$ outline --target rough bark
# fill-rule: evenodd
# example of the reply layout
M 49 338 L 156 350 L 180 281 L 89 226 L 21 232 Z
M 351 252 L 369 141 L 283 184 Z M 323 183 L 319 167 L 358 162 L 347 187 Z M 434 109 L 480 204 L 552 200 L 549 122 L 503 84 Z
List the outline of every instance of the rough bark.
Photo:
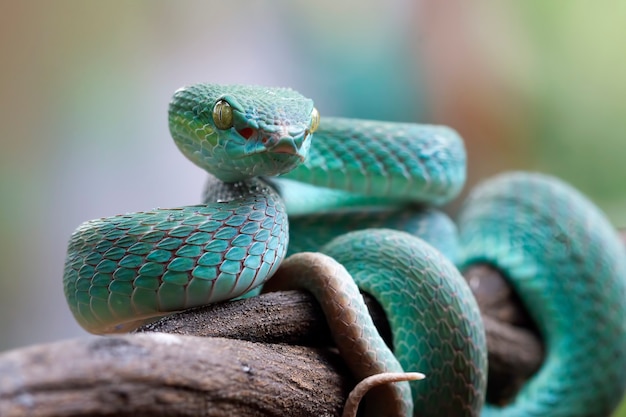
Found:
M 185 311 L 162 319 L 139 330 L 138 334 L 73 340 L 25 348 L 0 354 L 0 416 L 103 416 L 116 415 L 203 416 L 242 415 L 258 416 L 297 415 L 339 415 L 347 394 L 354 383 L 331 345 L 331 339 L 321 311 L 311 296 L 298 292 L 282 292 Z M 490 366 L 490 389 L 488 395 L 491 402 L 504 402 L 540 364 L 542 359 L 541 344 L 515 296 L 500 275 L 491 268 L 480 266 L 465 272 L 481 306 L 487 332 Z M 366 295 L 366 301 L 382 334 L 389 340 L 390 333 L 383 311 L 375 301 Z
M 138 334 L 74 340 L 30 347 L 5 353 L 0 358 L 0 415 L 7 417 L 28 416 L 275 416 L 338 415 L 342 407 L 342 402 L 352 382 L 337 355 L 327 350 L 284 345 L 266 344 L 223 338 L 205 338 L 157 333 Z
M 504 277 L 496 270 L 487 265 L 476 265 L 465 271 L 464 275 L 478 303 L 486 330 L 489 368 L 488 379 L 487 400 L 492 403 L 499 404 L 505 404 L 516 394 L 523 384 L 534 372 L 538 370 L 543 360 L 543 346 L 539 335 L 522 303 Z
M 332 341 L 322 313 L 311 295 L 292 291 L 264 294 L 256 298 L 208 306 L 179 313 L 144 327 L 138 331 L 154 331 L 187 335 L 233 338 L 265 343 L 285 343 L 312 346 L 329 346 Z M 528 377 L 538 369 L 543 359 L 542 344 L 519 300 L 509 285 L 497 271 L 481 264 L 466 271 L 465 275 L 479 303 L 487 335 L 489 355 L 489 386 L 488 397 L 491 402 L 504 403 L 514 395 Z M 365 294 L 364 298 L 376 325 L 387 343 L 391 344 L 391 333 L 383 310 L 374 299 Z

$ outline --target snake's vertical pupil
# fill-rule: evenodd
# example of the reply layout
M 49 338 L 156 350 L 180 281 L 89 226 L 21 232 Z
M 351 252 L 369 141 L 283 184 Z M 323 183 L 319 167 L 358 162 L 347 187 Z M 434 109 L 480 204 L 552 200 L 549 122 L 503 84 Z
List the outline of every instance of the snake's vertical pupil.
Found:
M 222 100 L 217 101 L 213 109 L 213 118 L 215 126 L 219 129 L 222 130 L 230 129 L 233 125 L 233 117 L 232 108 L 228 102 L 222 99 Z

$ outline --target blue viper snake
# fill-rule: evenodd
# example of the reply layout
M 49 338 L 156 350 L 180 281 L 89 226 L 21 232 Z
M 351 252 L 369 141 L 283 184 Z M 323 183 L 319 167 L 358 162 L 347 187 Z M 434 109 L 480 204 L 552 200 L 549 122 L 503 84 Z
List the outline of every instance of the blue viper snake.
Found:
M 566 183 L 545 175 L 519 172 L 502 174 L 473 189 L 459 216 L 458 227 L 443 213 L 429 207 L 446 203 L 458 195 L 465 182 L 466 158 L 463 142 L 454 130 L 440 126 L 320 117 L 311 100 L 290 89 L 235 85 L 196 84 L 177 90 L 169 106 L 169 129 L 178 147 L 187 158 L 211 174 L 203 204 L 120 215 L 85 222 L 71 235 L 63 280 L 69 306 L 79 324 L 92 333 L 124 332 L 171 312 L 255 293 L 277 270 L 288 253 L 320 251 L 337 262 L 337 274 L 352 277 L 347 286 L 359 286 L 339 291 L 339 303 L 349 303 L 355 311 L 357 335 L 367 335 L 372 360 L 384 363 L 383 370 L 391 372 L 414 371 L 426 374 L 423 380 L 388 385 L 398 405 L 368 405 L 368 415 L 501 416 L 605 416 L 615 408 L 626 386 L 626 252 L 606 217 L 586 198 Z M 546 345 L 546 357 L 540 370 L 529 380 L 511 404 L 501 407 L 484 403 L 487 363 L 484 331 L 478 308 L 460 271 L 476 263 L 490 263 L 509 279 L 534 321 Z M 358 289 L 375 297 L 385 311 L 393 332 L 393 353 L 386 346 L 367 317 Z M 321 298 L 326 297 L 302 268 L 288 258 L 284 265 L 305 278 L 284 285 L 307 289 Z

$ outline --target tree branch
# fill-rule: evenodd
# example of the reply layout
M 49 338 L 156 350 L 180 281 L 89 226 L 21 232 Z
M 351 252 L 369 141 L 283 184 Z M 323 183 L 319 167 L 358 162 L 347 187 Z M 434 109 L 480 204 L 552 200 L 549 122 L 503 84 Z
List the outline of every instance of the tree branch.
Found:
M 0 416 L 132 416 L 143 415 L 166 416 L 223 416 L 227 415 L 272 416 L 338 415 L 343 406 L 343 401 L 353 383 L 337 355 L 327 350 L 284 345 L 263 344 L 231 339 L 183 336 L 159 333 L 100 337 L 95 339 L 79 339 L 25 348 L 0 355 Z
M 127 415 L 194 416 L 248 415 L 252 416 L 305 415 L 339 415 L 347 395 L 354 383 L 341 360 L 330 346 L 332 342 L 321 311 L 312 297 L 301 292 L 281 292 L 184 311 L 143 327 L 138 334 L 73 340 L 25 348 L 0 354 L 0 416 L 32 415 L 37 416 Z M 541 344 L 521 306 L 508 285 L 495 270 L 480 265 L 466 272 L 466 277 L 481 306 L 487 332 L 490 368 L 488 398 L 493 402 L 505 402 L 540 365 L 542 358 Z M 384 313 L 375 301 L 366 295 L 366 300 L 376 324 L 388 341 L 390 333 Z

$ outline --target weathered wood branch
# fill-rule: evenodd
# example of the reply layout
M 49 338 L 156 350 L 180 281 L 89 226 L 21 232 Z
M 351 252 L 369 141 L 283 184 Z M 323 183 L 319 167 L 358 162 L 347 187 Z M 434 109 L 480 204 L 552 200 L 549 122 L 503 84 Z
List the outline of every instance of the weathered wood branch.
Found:
M 301 292 L 283 292 L 186 311 L 164 318 L 139 330 L 140 334 L 76 340 L 25 348 L 0 355 L 0 416 L 34 415 L 38 416 L 122 415 L 201 416 L 241 415 L 262 416 L 289 415 L 339 415 L 347 394 L 354 383 L 336 353 L 329 347 L 332 342 L 321 311 L 312 297 Z M 490 387 L 488 395 L 492 402 L 504 402 L 540 364 L 542 359 L 541 344 L 513 293 L 497 272 L 487 267 L 476 267 L 465 274 L 481 306 L 487 331 L 490 366 Z M 374 300 L 366 296 L 367 304 L 384 337 L 389 341 L 390 333 L 383 311 Z
M 284 343 L 313 346 L 328 346 L 332 341 L 322 313 L 312 296 L 298 292 L 267 293 L 252 299 L 214 305 L 190 310 L 176 314 L 144 327 L 139 331 L 153 331 L 210 337 L 224 337 L 268 343 Z M 543 359 L 542 345 L 530 319 L 510 286 L 496 270 L 484 265 L 478 265 L 466 271 L 465 276 L 480 306 L 486 330 L 489 354 L 489 378 L 490 384 L 488 397 L 491 402 L 504 403 L 514 395 L 526 379 L 538 369 Z M 377 327 L 387 343 L 391 345 L 391 332 L 383 310 L 374 299 L 365 294 L 364 298 Z
M 516 394 L 523 384 L 534 372 L 538 370 L 543 360 L 543 346 L 537 331 L 522 304 L 512 288 L 499 272 L 487 265 L 476 265 L 467 270 L 464 275 L 478 303 L 486 330 L 489 368 L 488 379 L 487 400 L 492 403 L 499 404 L 505 404 Z
M 275 345 L 220 338 L 205 338 L 157 333 L 140 334 L 73 340 L 31 347 L 4 353 L 0 359 L 0 415 L 5 417 L 32 416 L 275 416 L 338 415 L 342 408 L 342 402 L 352 384 L 337 355 L 327 350 L 284 345 Z

